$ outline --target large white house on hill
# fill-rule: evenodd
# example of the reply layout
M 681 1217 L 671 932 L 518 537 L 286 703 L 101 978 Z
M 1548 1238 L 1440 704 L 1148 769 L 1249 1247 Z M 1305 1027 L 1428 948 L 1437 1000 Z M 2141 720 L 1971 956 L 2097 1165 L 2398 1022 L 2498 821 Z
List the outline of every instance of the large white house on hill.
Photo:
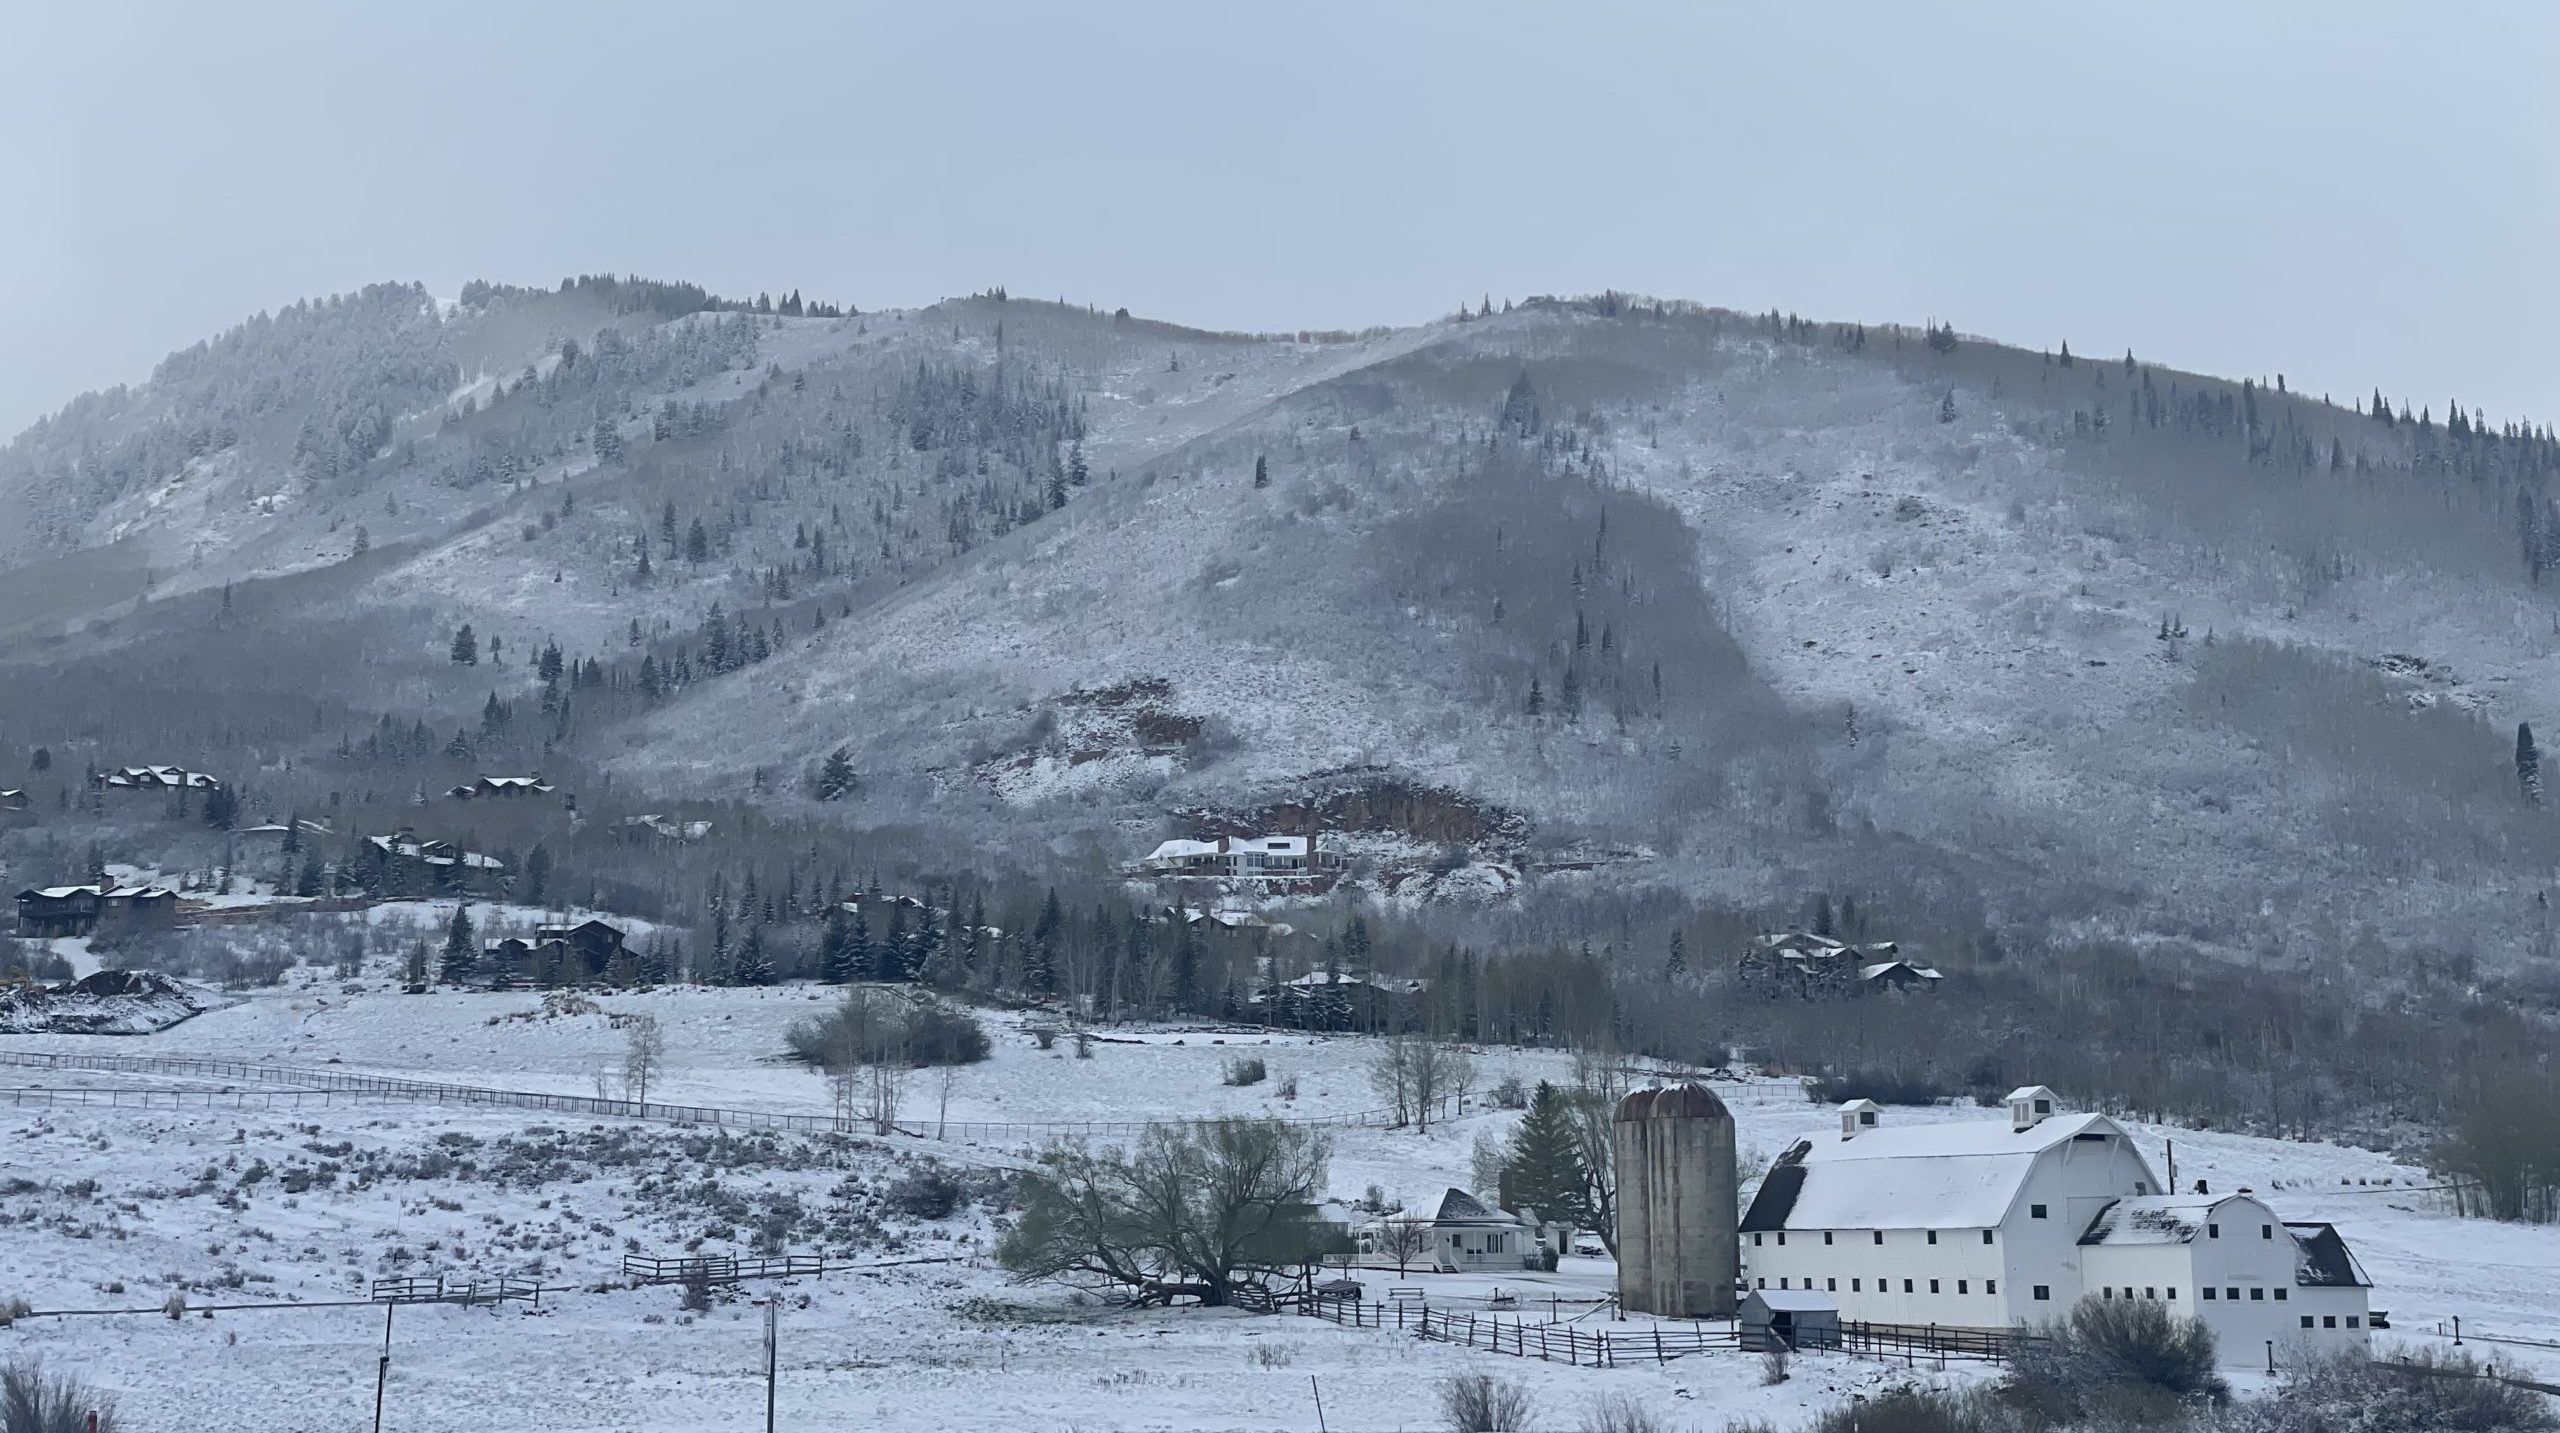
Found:
M 1801 1140 L 1773 1164 L 1740 1224 L 1745 1284 L 1752 1288 L 1819 1291 L 1835 1300 L 1843 1318 L 1863 1322 L 2002 1329 L 2060 1318 L 2082 1297 L 2155 1300 L 2212 1327 L 2227 1364 L 2262 1364 L 2268 1349 L 2361 1347 L 2370 1323 L 2369 1282 L 2332 1226 L 2285 1223 L 2252 1195 L 2171 1195 L 2123 1128 L 2101 1114 L 2059 1114 L 2053 1091 L 2037 1085 L 2011 1093 L 2008 1120 L 1888 1127 L 1873 1101 L 1842 1106 L 1839 1131 Z

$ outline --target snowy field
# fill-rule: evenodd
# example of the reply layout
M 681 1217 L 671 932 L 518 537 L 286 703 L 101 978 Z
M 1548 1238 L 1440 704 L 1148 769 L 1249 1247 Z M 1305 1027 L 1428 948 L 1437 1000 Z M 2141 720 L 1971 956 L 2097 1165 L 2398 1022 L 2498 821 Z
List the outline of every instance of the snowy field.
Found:
M 34 1353 L 120 1392 L 132 1427 L 219 1430 L 358 1426 L 369 1412 L 384 1315 L 370 1306 L 200 1313 L 208 1305 L 361 1301 L 375 1277 L 532 1277 L 552 1289 L 539 1308 L 403 1308 L 395 1318 L 386 1428 L 677 1431 L 752 1425 L 762 1401 L 760 1296 L 782 1296 L 779 1406 L 785 1427 L 1314 1429 L 1320 1389 L 1329 1428 L 1434 1428 L 1437 1378 L 1478 1367 L 1529 1383 L 1550 1420 L 1569 1428 L 1600 1395 L 1629 1395 L 1685 1428 L 1763 1416 L 1784 1426 L 1840 1397 L 1915 1374 L 1868 1359 L 1804 1358 L 1788 1384 L 1762 1388 L 1756 1358 L 1716 1354 L 1600 1372 L 1306 1321 L 1224 1311 L 1111 1311 L 1053 1288 L 1014 1286 L 988 1258 L 1006 1170 L 1020 1167 L 1035 1130 L 980 1140 L 752 1135 L 520 1111 L 389 1105 L 193 1110 L 12 1106 L 0 1095 L 0 1294 L 45 1309 L 154 1309 L 181 1293 L 197 1313 L 23 1319 L 0 1333 L 0 1358 Z M 780 1059 L 785 1029 L 830 998 L 811 990 L 679 990 L 601 997 L 599 1011 L 546 1018 L 538 993 L 400 995 L 386 969 L 348 980 L 304 967 L 291 980 L 148 1038 L 8 1037 L 0 1051 L 210 1057 L 568 1094 L 621 1093 L 615 1011 L 653 1012 L 668 1030 L 667 1066 L 650 1097 L 802 1113 L 827 1107 L 820 1078 Z M 2287 1217 L 2335 1220 L 2363 1259 L 2402 1338 L 2461 1315 L 2466 1332 L 2560 1341 L 2560 1233 L 2456 1220 L 2440 1211 L 2424 1174 L 2365 1151 L 2136 1126 L 2154 1162 L 2174 1138 L 2180 1178 L 2267 1192 Z M 1366 1042 L 1202 1028 L 1113 1030 L 1080 1059 L 1065 1038 L 1044 1051 L 1023 1017 L 993 1012 L 994 1057 L 940 1084 L 928 1071 L 910 1085 L 905 1124 L 929 1135 L 939 1121 L 1067 1122 L 1246 1114 L 1344 1118 L 1371 1109 Z M 1466 1180 L 1473 1142 L 1518 1116 L 1482 1108 L 1425 1132 L 1335 1129 L 1332 1193 L 1417 1199 Z M 681 1311 L 678 1288 L 623 1286 L 623 1254 L 816 1252 L 877 1267 L 740 1288 L 700 1315 Z M 1557 1275 L 1363 1276 L 1374 1299 L 1392 1284 L 1418 1284 L 1441 1305 L 1480 1308 L 1496 1286 L 1519 1299 L 1516 1317 L 1605 1319 L 1606 1261 L 1571 1259 Z M 1769 1084 L 1734 1100 L 1746 1171 L 1824 1123 L 1823 1112 Z M 0 1086 L 220 1090 L 223 1080 L 0 1065 Z M 1480 1050 L 1477 1084 L 1565 1077 L 1561 1055 Z M 957 1208 L 917 1212 L 911 1196 L 929 1164 L 949 1174 Z M 1244 1052 L 1266 1059 L 1271 1078 L 1241 1089 L 1221 1083 L 1224 1062 Z M 1890 1121 L 1998 1118 L 1980 1109 L 1893 1109 Z M 2547 1351 L 2489 1345 L 2550 1377 L 2560 1365 Z

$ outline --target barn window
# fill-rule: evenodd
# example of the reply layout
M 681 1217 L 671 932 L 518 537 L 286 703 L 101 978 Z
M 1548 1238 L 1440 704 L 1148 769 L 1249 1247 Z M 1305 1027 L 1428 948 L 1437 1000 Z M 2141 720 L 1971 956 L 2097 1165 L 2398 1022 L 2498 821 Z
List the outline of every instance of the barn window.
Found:
M 1930 1291 L 1933 1295 L 1940 1293 L 1940 1280 L 1932 1278 L 1929 1282 Z
M 1756 1287 L 1762 1289 L 1766 1289 L 1766 1281 L 1765 1277 L 1759 1277 L 1756 1282 Z
M 2353 1329 L 2361 1327 L 2362 1320 L 2360 1316 L 2350 1315 L 2346 1317 L 2346 1327 Z
M 2250 1301 L 2264 1301 L 2266 1290 L 2262 1288 L 2254 1287 L 2249 1290 Z
M 1777 1242 L 1780 1247 L 1784 1247 L 1786 1243 L 1786 1236 L 1784 1231 L 1777 1232 Z
M 2304 1329 L 2310 1329 L 2314 1327 L 2315 1321 L 2314 1317 L 2310 1315 L 2304 1315 L 2300 1317 L 2300 1327 Z
M 2209 1238 L 2219 1239 L 2219 1228 L 2218 1223 L 2208 1223 L 2208 1230 Z
M 2032 1296 L 2035 1300 L 2042 1301 L 2050 1299 L 2050 1286 L 2037 1285 L 2032 1287 Z
M 2136 1181 L 2136 1191 L 2137 1195 L 2146 1195 L 2149 1193 L 2147 1181 Z
M 1985 1229 L 1981 1231 L 1982 1237 L 1981 1243 L 1987 1246 L 1993 1244 L 1994 1240 L 1994 1232 L 1989 1229 Z
M 2273 1296 L 2276 1301 L 2287 1301 L 2289 1291 L 2285 1288 L 2279 1287 L 2274 1290 Z
M 1996 1279 L 1986 1280 L 1986 1293 L 1993 1295 L 1998 1294 L 1998 1285 Z
M 2167 1290 L 2167 1299 L 2174 1302 L 2178 1297 L 2178 1289 L 2174 1286 L 2170 1286 Z
M 1968 1281 L 1961 1278 L 1958 1282 L 1958 1293 L 1961 1295 L 1969 1292 Z
M 2240 1291 L 2236 1286 L 2225 1289 L 2225 1297 L 2227 1301 L 2239 1301 L 2241 1296 Z
M 1825 1231 L 1823 1235 L 1823 1242 L 1826 1247 L 1833 1245 L 1834 1241 L 1833 1231 Z
M 1753 1243 L 1754 1247 L 1761 1247 L 1763 1244 L 1763 1234 L 1756 1232 L 1753 1235 Z
M 1937 1230 L 1929 1230 L 1927 1234 L 1926 1242 L 1931 1245 L 1935 1246 L 1938 1242 Z
M 2030 1206 L 2030 1217 L 2036 1219 L 2044 1219 L 2048 1217 L 2048 1205 L 2037 1203 Z
M 1884 1236 L 1881 1230 L 1873 1231 L 1873 1244 L 1880 1246 L 1884 1243 Z
M 2101 1295 L 2102 1301 L 2112 1301 L 2114 1291 L 2112 1286 L 2101 1286 Z
M 1853 1293 L 1861 1291 L 1861 1279 L 1853 1276 L 1851 1290 Z
M 1782 1291 L 1787 1290 L 1790 1286 L 1790 1276 L 1781 1276 L 1780 1285 Z
M 2159 1296 L 2157 1288 L 2153 1286 L 2146 1286 L 2144 1292 L 2144 1298 L 2152 1300 L 2157 1300 Z
M 1913 1280 L 1907 1278 L 1903 1280 L 1903 1292 L 1907 1294 L 1914 1292 Z
M 1826 1278 L 1826 1291 L 1831 1292 L 1836 1292 L 1837 1288 L 1837 1282 L 1836 1277 Z
M 2337 1327 L 2337 1318 L 2334 1314 L 2323 1317 L 2323 1327 L 2333 1329 Z
M 2266 1224 L 2262 1226 L 2262 1239 L 2272 1240 L 2272 1224 Z
M 2206 1301 L 2215 1301 L 2217 1297 L 2217 1289 L 2208 1286 L 2201 1290 L 2202 1298 Z

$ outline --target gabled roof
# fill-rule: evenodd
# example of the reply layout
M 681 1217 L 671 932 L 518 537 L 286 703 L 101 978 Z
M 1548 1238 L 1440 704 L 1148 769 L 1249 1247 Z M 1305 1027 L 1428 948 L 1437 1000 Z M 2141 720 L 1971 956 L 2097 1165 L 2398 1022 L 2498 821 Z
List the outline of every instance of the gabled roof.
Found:
M 1745 1232 L 1791 1229 L 1959 1229 L 1996 1227 L 2005 1219 L 2039 1154 L 2086 1134 L 2124 1138 L 2122 1129 L 2102 1114 L 2054 1115 L 2021 1132 L 2002 1120 L 1861 1129 L 1852 1139 L 1828 1132 L 1801 1140 L 1768 1172 L 1740 1227 Z
M 2263 1209 L 2264 1205 L 2250 1196 L 2235 1192 L 2223 1195 L 2154 1195 L 2121 1197 L 2098 1212 L 2077 1242 L 2085 1246 L 2165 1245 L 2190 1243 L 2204 1229 L 2214 1211 L 2229 1202 L 2245 1199 Z
M 1860 967 L 1859 975 L 1862 980 L 1874 980 L 1896 970 L 1906 971 L 1918 979 L 1934 981 L 1943 978 L 1940 972 L 1932 968 L 1901 960 L 1890 960 Z
M 1433 1198 L 1406 1210 L 1397 1219 L 1436 1224 L 1459 1223 L 1490 1223 L 1510 1225 L 1522 1222 L 1518 1216 L 1489 1207 L 1470 1192 L 1450 1186 Z
M 2371 1282 L 2332 1224 L 2324 1223 L 2286 1223 L 2285 1228 L 2295 1241 L 2297 1253 L 2296 1280 L 2298 1285 L 2318 1287 L 2371 1287 Z

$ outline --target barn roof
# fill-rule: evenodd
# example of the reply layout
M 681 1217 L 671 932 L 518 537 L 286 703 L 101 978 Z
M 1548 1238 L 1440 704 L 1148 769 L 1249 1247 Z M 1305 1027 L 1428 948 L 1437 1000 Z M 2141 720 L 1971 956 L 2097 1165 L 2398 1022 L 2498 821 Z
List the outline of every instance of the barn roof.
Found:
M 1752 1289 L 1745 1300 L 1756 1300 L 1770 1310 L 1795 1313 L 1822 1312 L 1837 1313 L 1837 1300 L 1829 1293 L 1814 1290 L 1776 1289 Z
M 2332 1224 L 2324 1223 L 2288 1223 L 2284 1226 L 2295 1241 L 2297 1253 L 2296 1281 L 2300 1286 L 2371 1287 L 2371 1282 Z
M 2224 1195 L 2150 1195 L 2119 1198 L 2099 1211 L 2077 1241 L 2083 1246 L 2188 1244 L 2202 1231 L 2213 1212 L 2228 1202 L 2245 1199 L 2263 1209 L 2257 1200 L 2237 1192 Z
M 1829 1134 L 1802 1139 L 1768 1172 L 1740 1227 L 1745 1232 L 1790 1229 L 1897 1229 L 1988 1228 L 1998 1225 L 2007 1214 L 2039 1154 L 2083 1134 L 2122 1136 L 2122 1130 L 2102 1114 L 2052 1116 L 2021 1132 L 2002 1120 L 1863 1129 L 1847 1140 Z

